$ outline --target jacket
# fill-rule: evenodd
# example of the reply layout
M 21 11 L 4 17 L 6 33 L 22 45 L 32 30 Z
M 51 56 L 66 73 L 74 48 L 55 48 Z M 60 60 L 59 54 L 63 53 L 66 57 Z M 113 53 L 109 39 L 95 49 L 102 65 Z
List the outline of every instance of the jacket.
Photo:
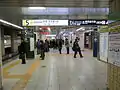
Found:
M 19 45 L 21 46 L 18 46 L 18 48 L 19 54 L 24 53 L 26 53 L 26 47 L 25 42 L 23 42 Z
M 77 41 L 76 40 L 73 44 L 73 48 L 75 52 L 76 51 L 80 49 L 80 47 Z
M 69 41 L 67 39 L 65 42 L 65 46 L 68 47 L 69 47 Z

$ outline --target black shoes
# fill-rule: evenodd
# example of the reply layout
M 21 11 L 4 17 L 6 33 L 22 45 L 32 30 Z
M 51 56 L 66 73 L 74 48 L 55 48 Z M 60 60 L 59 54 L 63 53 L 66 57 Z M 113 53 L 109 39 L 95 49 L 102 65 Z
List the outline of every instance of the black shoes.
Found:
M 79 57 L 82 58 L 83 58 L 83 56 Z
M 74 58 L 76 58 L 75 56 Z
M 27 64 L 25 63 L 20 63 L 23 64 Z
M 79 57 L 82 58 L 83 58 L 83 56 Z M 75 56 L 74 58 L 76 58 Z

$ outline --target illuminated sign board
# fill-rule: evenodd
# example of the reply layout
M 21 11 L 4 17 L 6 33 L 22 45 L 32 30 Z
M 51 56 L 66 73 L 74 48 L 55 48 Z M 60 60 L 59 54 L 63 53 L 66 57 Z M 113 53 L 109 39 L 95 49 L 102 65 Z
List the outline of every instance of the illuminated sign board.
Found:
M 50 20 L 42 19 L 44 20 L 39 19 L 37 20 L 22 20 L 22 26 L 68 26 L 68 20 Z
M 69 20 L 69 24 L 70 26 L 74 26 L 87 25 L 108 25 L 108 20 Z
M 45 35 L 49 35 L 51 33 L 49 32 L 40 32 L 40 34 Z

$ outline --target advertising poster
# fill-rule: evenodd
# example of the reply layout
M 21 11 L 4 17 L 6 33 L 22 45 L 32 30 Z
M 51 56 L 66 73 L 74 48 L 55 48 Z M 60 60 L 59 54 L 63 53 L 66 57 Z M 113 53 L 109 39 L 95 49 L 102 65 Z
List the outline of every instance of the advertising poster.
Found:
M 30 38 L 30 51 L 34 51 L 34 38 Z
M 109 47 L 108 58 L 108 62 L 115 65 L 120 67 L 120 33 L 113 33 L 109 34 Z
M 100 60 L 102 60 L 106 62 L 107 62 L 108 54 L 108 33 L 100 33 L 100 50 L 99 48 L 100 52 Z

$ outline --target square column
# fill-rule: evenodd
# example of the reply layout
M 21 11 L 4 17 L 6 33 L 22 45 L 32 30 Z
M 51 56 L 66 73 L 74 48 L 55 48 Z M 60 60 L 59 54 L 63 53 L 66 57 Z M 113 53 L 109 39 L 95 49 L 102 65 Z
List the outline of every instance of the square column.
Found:
M 3 57 L 5 55 L 5 51 L 4 40 L 4 30 L 1 26 L 1 53 Z
M 14 30 L 12 31 L 11 29 L 11 43 L 12 53 L 16 51 L 16 46 L 15 41 L 17 38 L 16 39 L 16 34 Z
M 1 31 L 2 30 L 0 25 L 0 90 L 4 89 L 3 88 L 3 76 L 2 63 L 2 50 L 1 43 L 2 43 L 1 36 L 2 38 Z

